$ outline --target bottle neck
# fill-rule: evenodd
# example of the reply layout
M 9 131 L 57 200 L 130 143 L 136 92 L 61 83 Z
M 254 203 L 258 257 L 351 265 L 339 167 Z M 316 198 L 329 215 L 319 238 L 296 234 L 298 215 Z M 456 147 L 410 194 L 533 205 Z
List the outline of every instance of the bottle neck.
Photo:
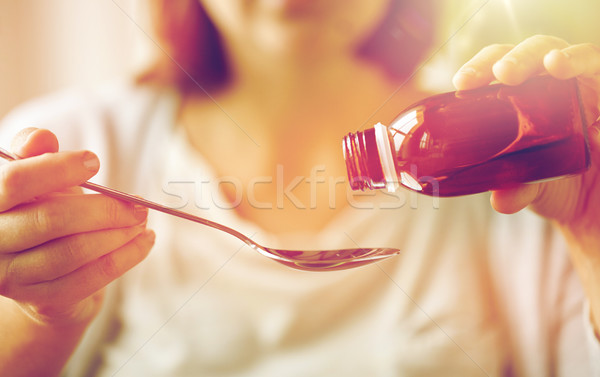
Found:
M 354 134 L 350 133 L 343 138 L 343 151 L 347 169 L 349 184 L 353 190 L 380 189 L 386 187 L 386 182 L 383 171 L 376 140 L 375 130 L 373 128 L 363 131 L 359 131 Z

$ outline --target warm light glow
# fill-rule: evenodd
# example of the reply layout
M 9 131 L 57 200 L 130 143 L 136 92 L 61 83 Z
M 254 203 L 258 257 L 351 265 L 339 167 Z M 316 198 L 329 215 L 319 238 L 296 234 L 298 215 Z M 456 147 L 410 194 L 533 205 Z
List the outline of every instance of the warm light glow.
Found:
M 503 0 L 503 3 L 506 9 L 507 17 L 507 19 L 512 29 L 518 33 L 520 32 L 518 22 L 516 17 L 516 13 L 513 6 L 512 1 L 513 0 Z

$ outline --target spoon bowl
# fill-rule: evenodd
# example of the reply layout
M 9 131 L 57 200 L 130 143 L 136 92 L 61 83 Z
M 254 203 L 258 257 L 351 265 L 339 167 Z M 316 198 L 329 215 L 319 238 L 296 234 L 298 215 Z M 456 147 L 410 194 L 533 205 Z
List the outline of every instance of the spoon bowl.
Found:
M 174 216 L 198 223 L 223 231 L 237 238 L 262 255 L 273 260 L 292 268 L 311 271 L 327 271 L 347 269 L 357 267 L 371 263 L 399 254 L 401 250 L 393 248 L 356 248 L 306 251 L 302 250 L 290 250 L 269 248 L 261 245 L 236 230 L 210 220 L 164 206 L 140 197 L 90 182 L 84 182 L 80 187 L 94 191 L 116 199 L 139 205 Z M 0 147 L 0 157 L 10 161 L 19 159 L 18 157 Z
M 289 267 L 302 270 L 315 271 L 330 271 L 354 268 L 378 261 L 399 254 L 400 250 L 392 248 L 359 248 L 339 249 L 311 251 L 273 249 L 265 247 L 261 250 L 254 248 L 260 253 Z

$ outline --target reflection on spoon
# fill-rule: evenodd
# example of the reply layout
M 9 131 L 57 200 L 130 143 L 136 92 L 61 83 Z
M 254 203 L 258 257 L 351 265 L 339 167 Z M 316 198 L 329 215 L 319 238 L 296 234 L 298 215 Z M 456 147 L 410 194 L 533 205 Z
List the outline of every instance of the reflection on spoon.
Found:
M 267 248 L 260 246 L 262 249 L 255 248 L 260 253 L 285 265 L 297 269 L 315 271 L 339 270 L 357 267 L 364 265 L 399 254 L 400 250 L 392 248 L 359 248 L 313 251 L 286 250 Z
M 236 237 L 264 256 L 290 267 L 301 270 L 318 271 L 327 271 L 347 269 L 361 266 L 399 254 L 400 250 L 392 248 L 358 248 L 310 251 L 275 249 L 264 247 L 241 233 L 233 229 L 212 221 L 158 204 L 142 198 L 90 182 L 86 182 L 79 186 L 124 201 L 133 203 L 171 215 L 185 219 L 217 229 Z M 10 161 L 19 159 L 0 147 L 0 157 Z

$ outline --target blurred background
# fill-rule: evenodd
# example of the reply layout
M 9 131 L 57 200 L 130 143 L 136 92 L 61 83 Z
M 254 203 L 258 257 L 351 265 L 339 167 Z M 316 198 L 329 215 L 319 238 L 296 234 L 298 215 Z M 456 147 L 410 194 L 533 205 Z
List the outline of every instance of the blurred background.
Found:
M 139 29 L 150 30 L 144 0 L 0 0 L 0 118 L 16 105 L 30 98 L 71 86 L 94 86 L 108 79 L 131 74 L 147 59 L 151 46 L 148 37 Z
M 152 42 L 145 0 L 0 0 L 0 118 L 14 106 L 30 98 L 71 86 L 92 86 L 117 77 L 129 75 L 138 70 L 154 55 L 161 52 Z M 491 43 L 515 43 L 532 34 L 550 34 L 562 37 L 572 43 L 588 41 L 600 45 L 600 0 L 432 0 L 444 14 L 437 43 L 438 49 L 420 73 L 423 84 L 434 90 L 450 90 L 450 77 L 460 65 L 482 47 Z

